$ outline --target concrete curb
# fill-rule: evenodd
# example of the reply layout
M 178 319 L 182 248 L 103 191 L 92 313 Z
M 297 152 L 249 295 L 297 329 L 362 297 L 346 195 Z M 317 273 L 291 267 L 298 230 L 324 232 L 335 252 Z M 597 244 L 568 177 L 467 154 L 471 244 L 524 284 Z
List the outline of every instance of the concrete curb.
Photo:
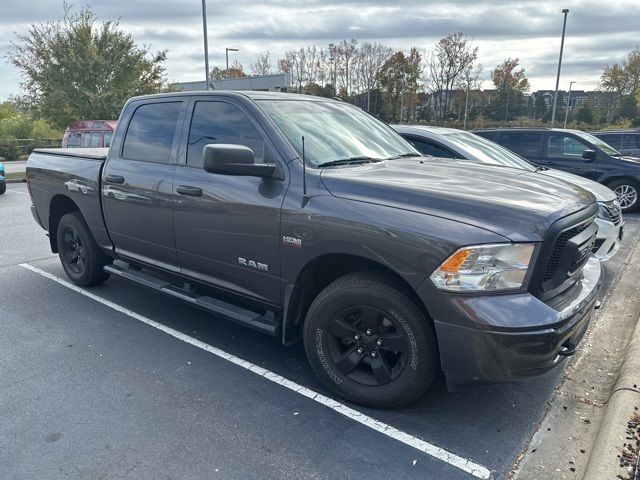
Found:
M 620 466 L 618 457 L 622 450 L 623 444 L 627 442 L 626 427 L 636 408 L 640 408 L 640 321 L 638 321 L 632 336 L 628 343 L 627 350 L 613 389 L 608 401 L 584 476 L 584 480 L 597 480 L 621 478 L 627 478 L 628 472 Z M 617 477 L 618 473 L 622 477 Z
M 9 179 L 5 180 L 7 184 L 8 183 L 24 183 L 26 182 L 26 178 L 22 178 L 18 179 Z

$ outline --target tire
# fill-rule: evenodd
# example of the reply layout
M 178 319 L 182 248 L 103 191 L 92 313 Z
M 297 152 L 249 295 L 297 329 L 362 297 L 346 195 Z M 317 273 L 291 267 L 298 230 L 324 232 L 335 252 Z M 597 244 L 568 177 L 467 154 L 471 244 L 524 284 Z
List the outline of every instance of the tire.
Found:
M 0 194 L 4 194 L 6 191 L 6 182 L 4 181 L 0 181 Z
M 438 365 L 435 333 L 432 325 L 418 306 L 394 281 L 380 274 L 368 272 L 358 272 L 345 275 L 327 286 L 313 301 L 306 315 L 303 334 L 306 355 L 315 373 L 328 388 L 341 397 L 354 403 L 372 407 L 392 407 L 409 403 L 419 398 L 431 384 Z
M 621 211 L 624 213 L 634 212 L 640 208 L 640 185 L 635 181 L 628 179 L 621 179 L 610 182 L 607 186 L 616 193 L 621 207 Z
M 109 276 L 102 268 L 112 262 L 111 258 L 105 255 L 98 247 L 85 221 L 79 212 L 73 212 L 63 216 L 59 223 L 56 238 L 60 260 L 67 275 L 76 285 L 86 287 L 102 284 Z

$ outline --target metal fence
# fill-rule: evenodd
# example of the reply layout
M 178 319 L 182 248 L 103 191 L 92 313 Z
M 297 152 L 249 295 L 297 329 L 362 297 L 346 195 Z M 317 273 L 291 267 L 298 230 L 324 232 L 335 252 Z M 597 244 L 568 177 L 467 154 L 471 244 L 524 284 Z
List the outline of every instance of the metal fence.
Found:
M 28 155 L 36 148 L 50 148 L 61 147 L 62 143 L 62 139 L 17 139 L 18 147 L 20 155 Z

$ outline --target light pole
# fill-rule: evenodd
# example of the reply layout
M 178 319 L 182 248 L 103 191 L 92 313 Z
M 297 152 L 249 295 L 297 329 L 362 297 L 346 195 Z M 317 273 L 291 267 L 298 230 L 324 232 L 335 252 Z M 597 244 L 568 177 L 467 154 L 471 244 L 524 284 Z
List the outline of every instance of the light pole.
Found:
M 228 79 L 229 75 L 229 61 L 228 52 L 230 51 L 234 52 L 238 52 L 239 50 L 240 49 L 232 48 L 225 48 L 226 62 L 226 76 Z
M 564 15 L 563 28 L 562 32 L 561 45 L 558 65 L 557 76 L 553 105 L 551 123 L 551 127 L 553 128 L 555 124 L 555 120 L 557 104 L 558 90 L 560 77 L 562 58 L 563 54 L 563 50 L 565 35 L 566 28 L 567 16 L 569 9 L 563 9 L 562 12 Z
M 466 126 L 468 113 L 468 108 L 469 92 L 469 88 L 470 86 L 468 81 L 467 83 L 465 103 L 464 115 L 463 126 L 463 130 L 466 130 Z
M 571 97 L 572 85 L 578 82 L 574 81 L 571 81 L 568 93 L 567 107 L 566 105 L 564 124 L 563 128 L 566 129 L 567 127 L 568 113 L 570 108 L 571 102 Z
M 204 46 L 205 71 L 205 86 L 208 91 L 209 89 L 209 78 L 210 74 L 209 70 L 208 47 L 207 23 L 206 4 L 206 0 L 202 0 L 202 8 L 203 24 Z

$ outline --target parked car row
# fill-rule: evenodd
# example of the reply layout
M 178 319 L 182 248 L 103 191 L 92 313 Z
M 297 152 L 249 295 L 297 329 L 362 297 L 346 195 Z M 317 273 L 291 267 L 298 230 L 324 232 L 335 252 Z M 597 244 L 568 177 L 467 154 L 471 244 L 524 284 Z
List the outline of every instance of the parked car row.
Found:
M 598 232 L 596 242 L 593 248 L 596 257 L 603 261 L 607 260 L 617 253 L 623 233 L 624 224 L 620 208 L 614 192 L 605 186 L 592 180 L 559 170 L 534 165 L 510 150 L 473 133 L 450 128 L 398 125 L 393 127 L 423 154 L 441 158 L 462 159 L 526 171 L 559 179 L 579 186 L 593 193 L 599 203 L 599 211 L 596 221 Z
M 595 136 L 583 131 L 541 128 L 499 128 L 478 130 L 474 133 L 499 144 L 537 165 L 561 170 L 591 179 L 608 187 L 616 193 L 621 208 L 624 213 L 637 210 L 640 206 L 639 196 L 640 190 L 640 158 L 625 155 Z
M 351 401 L 372 406 L 393 406 L 413 401 L 426 391 L 439 368 L 451 389 L 469 382 L 523 379 L 550 370 L 576 352 L 597 302 L 602 282 L 601 262 L 591 253 L 598 240 L 598 215 L 614 199 L 605 192 L 594 194 L 556 174 L 461 159 L 427 157 L 387 125 L 353 105 L 326 98 L 268 92 L 232 92 L 218 91 L 155 95 L 131 99 L 122 110 L 110 149 L 39 149 L 28 158 L 27 175 L 34 219 L 48 232 L 52 251 L 58 253 L 67 276 L 79 286 L 101 285 L 110 275 L 134 282 L 281 339 L 287 345 L 302 339 L 312 370 L 331 391 Z M 601 253 L 605 259 L 615 244 Z

